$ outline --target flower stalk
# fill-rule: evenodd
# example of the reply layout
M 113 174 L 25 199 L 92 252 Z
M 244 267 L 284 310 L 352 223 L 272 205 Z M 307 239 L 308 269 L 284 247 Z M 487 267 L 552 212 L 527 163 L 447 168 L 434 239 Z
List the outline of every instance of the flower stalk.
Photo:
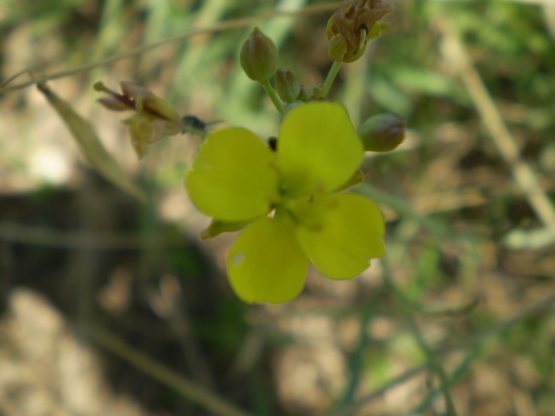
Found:
M 271 100 L 275 107 L 282 116 L 285 114 L 285 109 L 282 102 L 274 88 L 272 86 L 269 80 L 265 80 L 267 81 L 261 83 L 261 85 Z
M 336 78 L 340 71 L 342 66 L 342 62 L 338 61 L 333 61 L 333 63 L 329 70 L 323 85 L 323 93 L 324 97 L 327 97 Z

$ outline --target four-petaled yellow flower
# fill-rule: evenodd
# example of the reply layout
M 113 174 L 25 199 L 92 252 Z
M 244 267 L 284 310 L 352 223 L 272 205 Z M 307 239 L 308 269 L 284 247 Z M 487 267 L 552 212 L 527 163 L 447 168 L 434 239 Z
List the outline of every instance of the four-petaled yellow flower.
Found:
M 226 129 L 209 135 L 201 147 L 185 180 L 186 187 L 192 200 L 200 211 L 223 223 L 248 223 L 228 253 L 227 264 L 231 286 L 240 298 L 247 302 L 284 303 L 296 297 L 302 290 L 310 262 L 324 275 L 333 279 L 347 279 L 355 277 L 368 267 L 371 259 L 383 256 L 384 219 L 374 201 L 360 195 L 340 192 L 358 170 L 363 158 L 363 147 L 345 109 L 339 104 L 327 102 L 315 102 L 296 107 L 287 114 L 280 128 L 277 152 L 272 152 L 259 137 L 247 130 L 239 128 Z

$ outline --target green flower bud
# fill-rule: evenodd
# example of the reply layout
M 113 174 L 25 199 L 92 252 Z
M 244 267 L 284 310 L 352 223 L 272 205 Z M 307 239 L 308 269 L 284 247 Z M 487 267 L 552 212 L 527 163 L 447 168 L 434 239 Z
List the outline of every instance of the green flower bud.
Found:
M 313 87 L 312 96 L 316 99 L 321 99 L 325 98 L 325 92 L 324 87 L 322 84 L 318 84 Z
M 301 86 L 301 91 L 300 89 L 299 99 L 303 102 L 308 102 L 312 100 L 312 93 L 306 86 L 302 85 Z
M 276 73 L 275 83 L 277 91 L 280 97 L 284 102 L 289 103 L 293 102 L 298 98 L 301 91 L 301 85 L 296 76 L 289 70 L 283 69 L 279 69 Z
M 277 58 L 277 49 L 272 40 L 262 33 L 258 28 L 254 28 L 252 33 L 246 40 L 243 45 L 240 52 L 240 63 L 247 76 L 253 80 L 263 83 L 267 81 L 276 72 Z
M 344 58 L 347 51 L 347 44 L 345 39 L 342 34 L 339 33 L 334 35 L 329 39 L 328 44 L 328 56 L 334 61 L 342 62 Z
M 393 114 L 386 113 L 369 117 L 357 130 L 357 131 L 363 142 L 364 149 L 367 151 L 382 152 L 388 152 L 394 149 L 402 143 L 404 139 L 405 125 L 403 119 Z

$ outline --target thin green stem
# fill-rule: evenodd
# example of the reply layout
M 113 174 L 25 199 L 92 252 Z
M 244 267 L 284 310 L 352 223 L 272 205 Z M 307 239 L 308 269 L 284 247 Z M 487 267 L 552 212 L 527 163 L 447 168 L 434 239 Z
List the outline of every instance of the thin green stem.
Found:
M 326 98 L 342 66 L 342 62 L 338 61 L 334 61 L 327 75 L 323 85 L 323 96 Z
M 448 376 L 436 357 L 436 353 L 429 347 L 413 317 L 413 310 L 411 302 L 406 298 L 404 294 L 396 285 L 391 276 L 386 257 L 382 262 L 384 271 L 383 277 L 386 287 L 390 288 L 400 304 L 400 309 L 414 336 L 414 337 L 420 348 L 426 356 L 429 368 L 436 374 L 439 380 L 442 393 L 444 397 L 448 416 L 456 416 L 457 413 L 451 393 L 451 384 Z
M 456 416 L 457 413 L 451 393 L 451 382 L 442 366 L 436 359 L 435 354 L 427 344 L 422 335 L 414 319 L 407 313 L 407 321 L 420 348 L 426 355 L 430 368 L 439 378 L 441 388 L 445 401 L 447 409 L 447 414 L 450 416 Z
M 447 357 L 458 351 L 470 348 L 478 348 L 491 337 L 495 336 L 504 331 L 508 330 L 513 326 L 522 321 L 538 313 L 552 313 L 551 308 L 555 307 L 555 293 L 552 293 L 531 304 L 524 307 L 508 318 L 496 323 L 479 333 L 470 336 L 450 347 L 436 353 L 441 358 Z M 356 413 L 358 409 L 376 399 L 382 397 L 388 392 L 411 380 L 424 371 L 427 367 L 422 365 L 411 369 L 395 377 L 382 386 L 358 399 L 339 412 L 332 414 L 335 416 L 348 416 Z
M 362 377 L 364 373 L 364 362 L 366 349 L 371 339 L 367 329 L 369 324 L 375 316 L 377 308 L 379 304 L 378 299 L 383 296 L 382 291 L 378 291 L 367 303 L 362 312 L 359 333 L 359 338 L 357 346 L 351 356 L 350 362 L 351 376 L 339 405 L 340 407 L 344 407 L 354 401 L 359 388 Z
M 285 114 L 285 110 L 283 104 L 268 79 L 266 82 L 262 83 L 261 84 L 265 91 L 272 101 L 274 105 L 280 114 L 283 115 Z
M 0 95 L 27 87 L 38 83 L 74 75 L 79 73 L 86 72 L 98 67 L 104 66 L 117 61 L 130 58 L 142 54 L 170 43 L 181 41 L 200 35 L 208 33 L 215 33 L 233 29 L 242 28 L 253 24 L 259 22 L 272 19 L 279 16 L 297 17 L 310 15 L 337 9 L 337 2 L 334 1 L 313 6 L 306 7 L 301 10 L 291 11 L 278 11 L 274 10 L 255 16 L 251 16 L 238 19 L 232 19 L 219 22 L 215 24 L 191 29 L 184 33 L 174 36 L 166 38 L 156 42 L 136 47 L 96 61 L 73 68 L 37 77 L 32 80 L 9 86 L 6 85 L 22 74 L 26 73 L 28 69 L 24 69 L 0 84 Z M 30 69 L 44 69 L 43 66 L 35 66 Z
M 469 368 L 472 364 L 474 360 L 478 357 L 480 353 L 482 348 L 482 344 L 476 344 L 471 350 L 455 369 L 451 374 L 450 379 L 452 383 L 460 381 L 469 371 Z M 425 413 L 426 410 L 440 393 L 441 393 L 441 389 L 433 389 L 433 391 L 417 406 L 407 413 L 409 415 L 419 415 Z

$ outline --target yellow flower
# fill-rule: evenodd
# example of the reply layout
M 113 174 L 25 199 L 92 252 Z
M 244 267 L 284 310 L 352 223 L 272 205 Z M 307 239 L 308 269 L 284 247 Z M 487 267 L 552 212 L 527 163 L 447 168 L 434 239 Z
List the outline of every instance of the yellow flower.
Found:
M 192 200 L 199 209 L 221 223 L 240 226 L 248 223 L 228 253 L 227 266 L 231 286 L 240 298 L 247 302 L 284 303 L 296 297 L 303 287 L 310 262 L 324 275 L 333 279 L 347 279 L 355 277 L 368 267 L 371 259 L 383 255 L 384 220 L 376 204 L 368 198 L 356 194 L 338 193 L 358 170 L 363 158 L 363 148 L 345 109 L 337 103 L 316 102 L 298 106 L 287 114 L 280 129 L 277 152 L 272 152 L 262 140 L 250 131 L 239 128 L 225 129 L 208 136 L 186 176 L 185 184 Z

